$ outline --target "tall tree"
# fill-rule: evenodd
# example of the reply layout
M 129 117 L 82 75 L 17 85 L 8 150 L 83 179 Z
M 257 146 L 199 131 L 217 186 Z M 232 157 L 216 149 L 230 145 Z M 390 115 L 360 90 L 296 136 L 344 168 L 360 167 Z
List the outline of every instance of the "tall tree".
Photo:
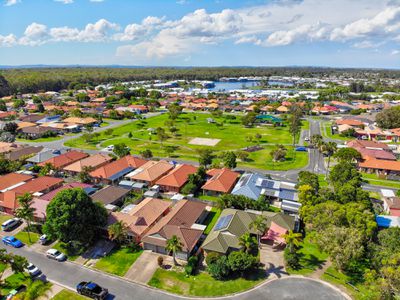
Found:
M 320 151 L 325 155 L 328 157 L 326 175 L 329 173 L 330 165 L 330 161 L 332 156 L 336 153 L 337 149 L 337 144 L 334 142 L 328 142 L 326 143 L 322 143 L 320 146 Z
M 291 135 L 293 139 L 293 147 L 295 147 L 296 142 L 297 138 L 301 131 L 302 122 L 301 121 L 302 113 L 303 115 L 302 110 L 300 106 L 296 105 L 292 105 L 290 109 L 290 114 L 288 120 L 289 128 L 289 132 Z
M 223 157 L 224 165 L 225 167 L 233 169 L 236 168 L 237 165 L 236 160 L 237 158 L 235 153 L 231 151 L 228 151 L 224 153 Z
M 17 197 L 18 202 L 19 206 L 15 211 L 15 215 L 19 218 L 23 219 L 27 224 L 27 230 L 29 242 L 32 242 L 30 233 L 31 231 L 31 223 L 34 219 L 34 214 L 36 210 L 33 206 L 32 208 L 33 201 L 33 197 L 30 193 L 26 193 L 21 196 Z
M 294 253 L 298 248 L 300 245 L 300 241 L 301 243 L 302 236 L 300 233 L 296 233 L 291 230 L 286 234 L 282 236 L 284 238 L 286 243 L 286 247 L 288 248 L 290 253 Z
M 108 227 L 108 235 L 110 239 L 111 240 L 116 242 L 119 244 L 121 244 L 126 241 L 128 233 L 128 228 L 126 224 L 122 221 L 119 221 L 113 224 Z
M 167 240 L 166 245 L 166 250 L 170 252 L 172 252 L 173 257 L 174 265 L 177 265 L 176 257 L 176 253 L 183 250 L 182 249 L 183 245 L 180 240 L 176 235 L 174 235 L 169 239 Z
M 47 218 L 42 230 L 51 238 L 59 239 L 64 242 L 77 241 L 86 244 L 90 244 L 96 236 L 98 229 L 106 225 L 107 221 L 107 212 L 102 204 L 92 201 L 90 197 L 85 193 L 83 189 L 77 188 L 72 189 L 67 189 L 59 192 L 49 204 L 46 212 Z
M 256 238 L 250 235 L 250 233 L 246 232 L 246 233 L 239 237 L 239 244 L 242 248 L 244 252 L 249 253 L 250 253 L 256 248 L 258 244 Z
M 257 231 L 258 245 L 260 245 L 260 241 L 261 237 L 265 232 L 267 228 L 267 219 L 265 216 L 261 215 L 260 215 L 250 224 L 250 228 L 251 228 Z

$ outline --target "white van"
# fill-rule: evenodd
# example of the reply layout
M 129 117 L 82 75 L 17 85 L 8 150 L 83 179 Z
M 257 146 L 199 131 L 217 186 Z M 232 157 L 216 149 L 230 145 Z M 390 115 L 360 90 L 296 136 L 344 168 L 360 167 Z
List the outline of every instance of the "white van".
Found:
M 2 230 L 7 231 L 13 229 L 15 227 L 16 227 L 21 224 L 21 220 L 18 218 L 13 218 L 6 221 L 1 225 L 2 229 Z

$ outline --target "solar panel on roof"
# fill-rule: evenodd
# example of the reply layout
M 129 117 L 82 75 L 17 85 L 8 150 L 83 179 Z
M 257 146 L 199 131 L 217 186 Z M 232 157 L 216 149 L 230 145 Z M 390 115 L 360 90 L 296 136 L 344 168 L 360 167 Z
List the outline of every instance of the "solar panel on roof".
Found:
M 227 215 L 220 218 L 217 223 L 214 229 L 215 230 L 221 230 L 226 228 L 229 224 L 233 216 L 232 214 L 228 215 Z

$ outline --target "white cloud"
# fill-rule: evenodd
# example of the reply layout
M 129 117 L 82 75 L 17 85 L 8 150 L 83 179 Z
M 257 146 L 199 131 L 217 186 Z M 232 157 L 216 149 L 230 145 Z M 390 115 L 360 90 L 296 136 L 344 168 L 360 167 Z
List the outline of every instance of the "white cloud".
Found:
M 4 36 L 0 35 L 0 47 L 11 47 L 17 44 L 17 38 L 14 34 L 10 34 L 6 36 Z
M 237 41 L 236 39 L 235 44 L 251 43 L 252 44 L 259 45 L 261 44 L 261 40 L 255 36 L 254 35 L 252 36 L 246 36 L 240 37 Z
M 385 43 L 383 42 L 375 42 L 368 40 L 362 40 L 364 41 L 354 43 L 352 46 L 352 47 L 361 49 L 372 48 L 376 48 L 381 46 Z
M 400 50 L 392 50 L 391 55 L 399 55 L 400 54 Z
M 55 2 L 59 2 L 65 4 L 70 4 L 74 3 L 74 0 L 54 0 Z
M 123 33 L 118 33 L 114 35 L 114 39 L 116 40 L 123 41 L 130 41 L 135 40 L 146 35 L 153 31 L 153 30 L 162 26 L 165 19 L 165 17 L 161 18 L 156 17 L 152 16 L 149 16 L 142 20 L 141 24 L 135 24 L 137 23 L 129 24 L 125 27 L 125 28 Z
M 45 42 L 49 35 L 48 34 L 47 26 L 42 24 L 36 23 L 35 22 L 27 26 L 27 27 L 24 33 L 24 36 L 19 39 L 19 44 L 23 45 L 36 46 L 45 43 Z
M 4 6 L 12 6 L 20 2 L 20 0 L 6 0 Z
M 105 1 L 103 0 L 88 0 L 91 2 L 96 3 L 100 3 Z

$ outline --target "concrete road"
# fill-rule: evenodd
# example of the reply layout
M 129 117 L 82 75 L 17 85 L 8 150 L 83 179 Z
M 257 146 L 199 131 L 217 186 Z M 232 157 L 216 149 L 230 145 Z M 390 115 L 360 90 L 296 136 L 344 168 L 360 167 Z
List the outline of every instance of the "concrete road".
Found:
M 69 262 L 58 262 L 48 259 L 44 254 L 38 253 L 24 246 L 25 247 L 17 249 L 6 247 L 7 251 L 26 257 L 31 262 L 41 269 L 47 279 L 65 287 L 75 290 L 76 285 L 81 281 L 86 281 L 90 280 L 108 288 L 111 295 L 108 299 L 139 300 L 169 300 L 183 298 L 188 298 L 170 294 L 132 282 L 89 269 L 80 265 Z M 322 299 L 329 300 L 336 300 L 351 299 L 346 297 L 341 292 L 327 284 L 322 282 L 304 278 L 288 277 L 290 278 L 272 281 L 264 284 L 252 290 L 235 295 L 215 299 L 240 300 L 272 300 L 277 299 L 318 300 Z

